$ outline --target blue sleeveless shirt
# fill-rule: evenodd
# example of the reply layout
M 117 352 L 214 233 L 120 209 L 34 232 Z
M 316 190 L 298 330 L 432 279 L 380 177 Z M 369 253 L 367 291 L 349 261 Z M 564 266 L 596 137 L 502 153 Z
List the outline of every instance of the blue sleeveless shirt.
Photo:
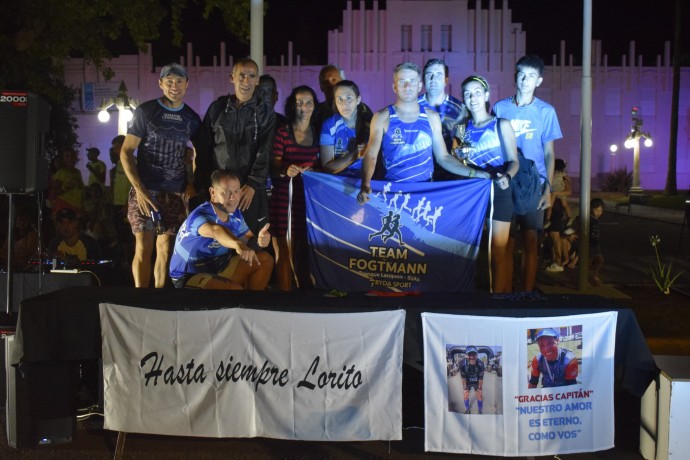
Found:
M 434 167 L 433 163 L 432 134 L 431 127 L 425 110 L 420 106 L 419 117 L 414 122 L 408 123 L 402 122 L 395 111 L 394 106 L 388 106 L 390 120 L 388 128 L 383 137 L 382 146 L 384 163 L 386 170 L 385 180 L 396 182 L 417 182 L 430 181 Z

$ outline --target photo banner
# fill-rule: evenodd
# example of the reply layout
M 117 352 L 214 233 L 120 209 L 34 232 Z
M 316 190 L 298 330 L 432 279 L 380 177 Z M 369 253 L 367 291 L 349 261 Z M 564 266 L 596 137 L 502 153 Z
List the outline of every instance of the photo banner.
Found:
M 309 314 L 240 309 L 193 311 L 162 311 L 100 303 L 105 408 L 104 428 L 116 431 L 184 436 L 223 437 L 264 437 L 284 439 L 329 441 L 400 440 L 402 419 L 402 354 L 405 314 L 404 310 L 342 314 Z
M 388 292 L 468 292 L 474 289 L 475 266 L 491 189 L 491 181 L 477 179 L 441 182 L 399 183 L 372 181 L 370 199 L 365 205 L 359 205 L 356 198 L 359 191 L 360 179 L 308 172 L 303 175 L 306 199 L 307 229 L 310 248 L 310 266 L 318 288 L 339 289 L 351 292 L 381 291 Z
M 425 384 L 425 451 L 500 456 L 540 456 L 600 451 L 614 447 L 614 355 L 617 311 L 592 314 L 556 317 L 522 318 L 503 318 L 423 313 Z

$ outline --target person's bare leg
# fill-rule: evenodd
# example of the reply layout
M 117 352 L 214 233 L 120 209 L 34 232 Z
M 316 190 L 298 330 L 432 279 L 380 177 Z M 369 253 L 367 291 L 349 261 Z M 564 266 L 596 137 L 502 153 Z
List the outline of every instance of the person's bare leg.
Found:
M 215 276 L 207 282 L 203 289 L 233 290 L 243 290 L 244 288 L 241 284 L 236 283 L 229 279 L 219 276 Z
M 594 255 L 591 260 L 591 272 L 593 284 L 596 286 L 601 286 L 602 282 L 599 276 L 600 270 L 604 263 L 604 258 L 600 255 Z
M 563 266 L 569 266 L 570 260 L 570 255 L 571 243 L 567 236 L 560 239 L 560 250 L 563 263 Z
M 560 232 L 557 231 L 553 232 L 549 232 L 549 236 L 551 237 L 552 243 L 552 258 L 553 262 L 560 266 L 563 266 L 565 261 L 562 252 L 562 247 L 560 235 Z
M 516 241 L 514 236 L 510 235 L 506 247 L 505 257 L 506 263 L 506 278 L 510 284 L 509 288 L 511 289 L 507 292 L 512 292 L 513 286 L 514 264 L 514 259 L 515 245 Z
M 292 268 L 290 262 L 290 258 L 287 240 L 285 236 L 277 236 L 273 238 L 274 246 L 277 260 L 275 265 L 276 275 L 276 281 L 278 289 L 282 291 L 288 291 L 292 290 Z
M 509 244 L 509 238 L 510 222 L 492 221 L 493 228 L 491 245 L 493 282 L 493 293 L 502 293 L 511 292 L 512 288 L 512 270 L 508 268 L 507 248 Z
M 135 249 L 132 264 L 132 270 L 135 287 L 149 287 L 151 278 L 151 258 L 154 244 L 153 242 L 154 236 L 152 231 L 135 232 Z
M 536 230 L 530 230 L 522 229 L 523 237 L 522 268 L 522 276 L 523 290 L 526 292 L 532 292 L 534 289 L 536 277 L 538 254 L 538 247 L 537 234 Z
M 274 262 L 272 256 L 266 252 L 258 252 L 257 254 L 260 264 L 256 269 L 249 277 L 247 283 L 247 289 L 252 290 L 265 290 L 269 282 L 274 266 Z
M 264 290 L 268 284 L 274 266 L 272 256 L 266 252 L 261 251 L 256 254 L 260 262 L 255 261 L 250 265 L 243 260 L 239 261 L 233 273 L 230 278 L 233 282 L 238 284 L 249 290 Z
M 562 206 L 563 204 L 564 211 L 569 223 L 572 219 L 572 212 L 569 204 L 567 198 L 563 197 L 565 198 L 561 198 Z
M 166 281 L 168 274 L 172 243 L 174 240 L 175 235 L 167 234 L 158 235 L 156 239 L 156 258 L 154 268 L 154 288 L 161 288 L 165 287 Z

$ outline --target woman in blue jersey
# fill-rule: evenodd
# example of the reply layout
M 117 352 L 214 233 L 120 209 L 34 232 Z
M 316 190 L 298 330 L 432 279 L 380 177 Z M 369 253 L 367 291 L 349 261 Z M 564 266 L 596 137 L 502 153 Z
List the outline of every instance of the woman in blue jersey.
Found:
M 492 201 L 490 208 L 491 224 L 490 244 L 491 264 L 491 291 L 498 293 L 512 291 L 512 282 L 506 256 L 513 210 L 513 203 L 510 179 L 518 170 L 517 150 L 514 132 L 509 120 L 496 118 L 490 111 L 489 100 L 490 94 L 488 81 L 481 76 L 470 76 L 462 82 L 462 92 L 463 100 L 470 114 L 470 118 L 466 124 L 459 125 L 456 129 L 454 145 L 456 154 L 466 165 L 475 170 L 489 173 L 494 181 L 491 195 Z
M 361 98 L 358 86 L 352 80 L 343 80 L 335 84 L 334 91 L 334 96 L 337 113 L 323 122 L 320 135 L 320 158 L 322 166 L 325 172 L 351 177 L 361 177 L 362 156 L 369 137 L 371 119 L 373 114 L 366 105 L 361 104 Z

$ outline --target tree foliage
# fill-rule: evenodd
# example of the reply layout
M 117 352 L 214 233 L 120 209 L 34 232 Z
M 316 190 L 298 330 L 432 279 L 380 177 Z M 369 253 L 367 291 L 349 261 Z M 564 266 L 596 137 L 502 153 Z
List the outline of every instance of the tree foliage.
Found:
M 181 31 L 186 6 L 193 1 L 202 3 L 206 20 L 216 8 L 222 13 L 228 31 L 245 40 L 249 33 L 249 0 L 232 1 L 222 0 L 71 0 L 67 1 L 47 0 L 0 0 L 0 7 L 3 13 L 0 17 L 0 89 L 28 90 L 42 96 L 51 103 L 51 139 L 54 147 L 75 145 L 77 141 L 75 120 L 70 114 L 70 107 L 77 94 L 77 89 L 66 86 L 64 78 L 64 62 L 71 57 L 82 57 L 97 67 L 106 80 L 112 77 L 112 70 L 106 65 L 108 59 L 113 57 L 117 48 L 123 41 L 132 43 L 141 49 L 159 36 L 159 28 L 164 18 L 169 17 L 175 44 L 181 45 L 183 38 Z

